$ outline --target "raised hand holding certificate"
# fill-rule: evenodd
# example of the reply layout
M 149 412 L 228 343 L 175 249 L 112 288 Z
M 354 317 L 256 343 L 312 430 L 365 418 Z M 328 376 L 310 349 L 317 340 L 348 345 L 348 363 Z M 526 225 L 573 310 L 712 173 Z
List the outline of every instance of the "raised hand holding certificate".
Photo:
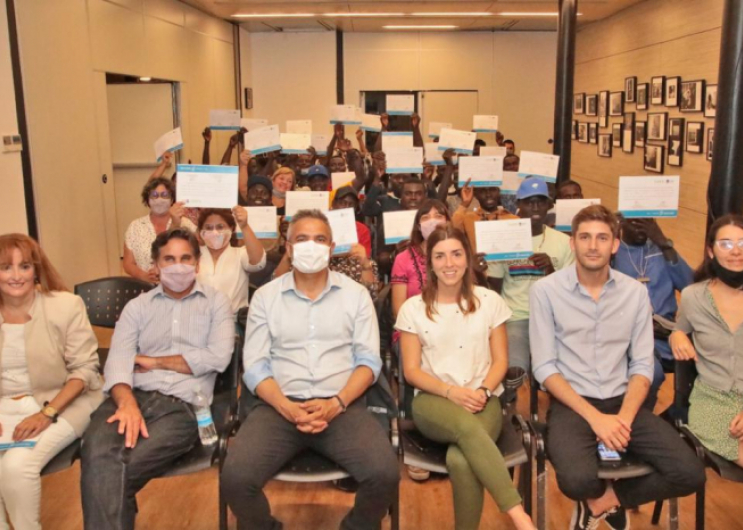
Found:
M 311 134 L 304 134 L 280 133 L 281 153 L 292 154 L 307 154 L 311 143 Z
M 441 129 L 452 129 L 453 125 L 451 123 L 441 122 L 429 122 L 428 138 L 439 138 Z
M 473 132 L 450 129 L 441 129 L 438 145 L 438 150 L 444 151 L 450 148 L 454 149 L 456 153 L 472 155 L 477 133 Z
M 353 208 L 332 210 L 325 213 L 331 227 L 333 240 L 335 247 L 333 255 L 345 254 L 350 252 L 352 246 L 358 243 L 358 233 L 357 233 L 355 216 Z
M 309 191 L 286 191 L 285 218 L 288 222 L 295 213 L 301 210 L 318 210 L 326 213 L 329 209 L 329 192 L 325 191 L 321 192 Z
M 248 224 L 258 239 L 274 239 L 278 238 L 277 220 L 277 210 L 275 206 L 267 207 L 247 207 L 246 209 L 248 216 Z
M 492 156 L 464 157 L 460 158 L 459 181 L 460 185 L 471 179 L 470 186 L 475 187 L 497 187 L 501 186 L 503 178 L 503 157 Z
M 530 177 L 539 178 L 550 183 L 556 183 L 557 173 L 560 159 L 559 155 L 527 151 L 521 151 L 518 175 L 523 178 Z
M 380 116 L 372 114 L 362 114 L 361 119 L 361 129 L 365 131 L 380 132 L 382 128 L 380 118 Z
M 422 173 L 423 169 L 423 148 L 419 147 L 397 147 L 395 148 L 389 148 L 385 150 L 387 165 L 387 174 L 402 173 Z
M 417 212 L 417 210 L 402 210 L 404 211 L 383 212 L 384 234 L 385 245 L 395 244 L 410 239 L 412 229 Z
M 330 123 L 332 124 L 361 125 L 361 112 L 359 108 L 353 105 L 336 105 L 331 107 L 330 118 Z
M 443 151 L 439 151 L 437 143 L 432 142 L 430 143 L 425 143 L 425 160 L 430 164 L 434 166 L 441 166 L 446 164 L 443 158 Z
M 162 155 L 166 152 L 174 152 L 183 148 L 183 141 L 180 127 L 166 133 L 155 142 L 154 146 L 157 162 L 162 161 Z
M 415 95 L 400 95 L 388 94 L 386 97 L 386 111 L 388 115 L 406 115 L 410 116 L 414 113 L 415 103 Z
M 476 132 L 497 132 L 498 128 L 498 116 L 488 115 L 474 115 L 473 118 L 473 130 Z
M 252 156 L 269 152 L 281 150 L 281 139 L 278 124 L 252 130 L 244 134 L 244 148 L 250 151 Z
M 221 208 L 230 209 L 238 204 L 238 166 L 204 165 L 177 165 L 177 166 L 178 177 L 176 181 L 176 194 L 178 201 L 191 208 Z
M 286 120 L 286 132 L 290 134 L 301 134 L 312 135 L 312 120 Z
M 240 110 L 210 110 L 209 119 L 209 127 L 213 130 L 240 130 L 241 124 Z
M 511 220 L 487 221 L 475 221 L 476 247 L 478 253 L 484 253 L 487 261 L 501 261 L 527 258 L 533 254 L 532 243 L 531 223 L 530 219 L 515 219 Z
M 402 147 L 413 147 L 414 144 L 412 132 L 386 132 L 382 132 L 382 145 L 383 151 L 387 152 L 388 149 Z
M 244 118 L 240 120 L 240 124 L 241 128 L 245 128 L 248 131 L 250 131 L 268 126 L 268 120 L 263 119 Z
M 680 176 L 620 176 L 619 183 L 618 209 L 626 218 L 677 217 L 678 211 Z
M 572 221 L 574 217 L 579 211 L 588 206 L 596 204 L 601 204 L 601 199 L 573 199 L 569 200 L 557 200 L 555 204 L 556 212 L 556 220 L 555 229 L 565 232 L 570 232 L 572 229 Z

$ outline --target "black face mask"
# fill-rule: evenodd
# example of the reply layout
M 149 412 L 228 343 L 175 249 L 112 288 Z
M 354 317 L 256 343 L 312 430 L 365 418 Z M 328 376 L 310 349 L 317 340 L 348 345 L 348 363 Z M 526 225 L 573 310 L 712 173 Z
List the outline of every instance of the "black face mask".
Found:
M 743 271 L 737 272 L 727 269 L 720 264 L 716 258 L 713 258 L 711 262 L 712 268 L 716 277 L 726 285 L 734 289 L 743 290 Z

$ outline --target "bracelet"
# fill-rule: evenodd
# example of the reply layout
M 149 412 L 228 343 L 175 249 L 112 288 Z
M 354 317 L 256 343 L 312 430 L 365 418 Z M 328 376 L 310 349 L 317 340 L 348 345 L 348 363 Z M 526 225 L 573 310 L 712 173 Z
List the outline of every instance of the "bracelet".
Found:
M 333 396 L 338 402 L 340 405 L 342 409 L 342 412 L 345 412 L 347 409 L 347 407 L 345 403 L 340 396 L 336 394 L 336 395 Z

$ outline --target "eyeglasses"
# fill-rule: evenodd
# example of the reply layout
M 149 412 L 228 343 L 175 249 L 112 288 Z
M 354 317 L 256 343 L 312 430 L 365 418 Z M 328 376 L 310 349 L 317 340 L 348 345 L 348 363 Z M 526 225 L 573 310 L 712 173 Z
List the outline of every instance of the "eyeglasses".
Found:
M 740 240 L 735 241 L 728 239 L 721 239 L 714 242 L 718 249 L 726 251 L 732 251 L 735 246 L 737 246 L 739 250 L 743 250 L 743 239 L 738 239 Z
M 154 199 L 161 198 L 166 199 L 170 199 L 172 194 L 168 191 L 156 192 L 158 191 L 154 190 L 149 193 L 149 198 Z

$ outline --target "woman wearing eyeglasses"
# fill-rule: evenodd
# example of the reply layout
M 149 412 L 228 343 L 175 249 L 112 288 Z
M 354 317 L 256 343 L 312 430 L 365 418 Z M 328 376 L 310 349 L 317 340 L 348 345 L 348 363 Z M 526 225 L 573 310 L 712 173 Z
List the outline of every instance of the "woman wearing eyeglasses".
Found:
M 707 449 L 743 467 L 743 215 L 726 215 L 712 224 L 707 237 L 704 261 L 695 274 L 696 283 L 683 290 L 676 329 L 669 339 L 675 360 L 694 360 L 699 374 L 690 397 L 689 427 Z M 687 334 L 692 334 L 693 342 L 688 339 Z
M 158 283 L 158 276 L 152 263 L 151 252 L 151 247 L 157 235 L 171 228 L 184 227 L 195 233 L 197 228 L 191 221 L 184 217 L 184 208 L 182 203 L 175 202 L 175 188 L 171 180 L 161 177 L 149 180 L 145 185 L 141 195 L 143 204 L 149 208 L 149 214 L 132 221 L 126 231 L 123 255 L 123 266 L 126 273 L 135 278 L 152 283 Z

